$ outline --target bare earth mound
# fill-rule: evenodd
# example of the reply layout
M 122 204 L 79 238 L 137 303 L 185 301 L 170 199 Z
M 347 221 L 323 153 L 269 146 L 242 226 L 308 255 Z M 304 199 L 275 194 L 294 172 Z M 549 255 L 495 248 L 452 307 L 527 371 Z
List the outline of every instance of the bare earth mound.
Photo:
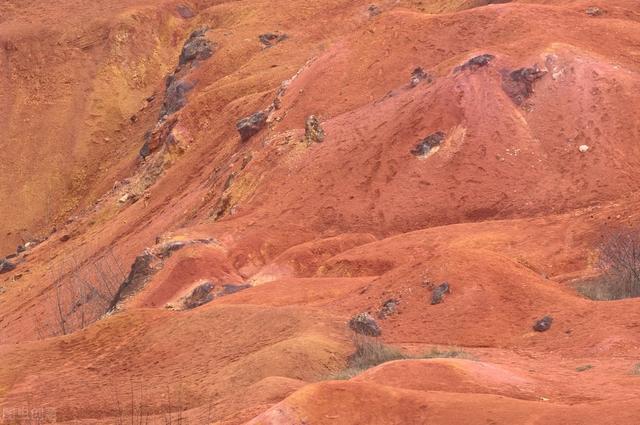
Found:
M 233 1 L 57 0 L 48 3 L 10 0 L 0 4 L 0 199 L 0 329 L 0 408 L 12 423 L 37 423 L 35 414 L 47 414 L 45 421 L 69 424 L 179 423 L 206 424 L 637 424 L 640 413 L 638 328 L 640 319 L 639 299 L 595 303 L 577 294 L 572 283 L 595 275 L 598 243 L 611 228 L 640 226 L 640 145 L 640 15 L 636 1 L 378 1 Z M 343 380 L 335 379 L 354 361 L 353 316 L 375 319 L 381 342 L 405 354 Z M 467 354 L 461 358 L 423 355 L 440 350 Z

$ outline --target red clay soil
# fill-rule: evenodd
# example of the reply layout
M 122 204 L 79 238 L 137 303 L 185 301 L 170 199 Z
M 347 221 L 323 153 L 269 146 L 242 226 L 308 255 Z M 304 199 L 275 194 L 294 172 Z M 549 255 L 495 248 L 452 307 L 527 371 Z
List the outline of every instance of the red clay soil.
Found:
M 638 299 L 596 303 L 580 296 L 572 284 L 597 274 L 598 244 L 612 228 L 640 225 L 640 51 L 640 13 L 636 0 L 596 2 L 441 0 L 424 1 L 284 0 L 225 1 L 59 0 L 44 2 L 10 0 L 0 3 L 0 254 L 9 255 L 20 243 L 39 242 L 10 260 L 17 268 L 0 275 L 0 405 L 7 423 L 33 423 L 25 409 L 48 413 L 64 424 L 182 423 L 201 424 L 637 424 L 640 420 L 640 312 Z M 382 330 L 380 340 L 416 357 L 435 348 L 467 352 L 470 358 L 396 360 L 365 371 L 348 380 L 334 380 L 354 351 L 348 320 L 360 312 L 371 312 Z M 188 81 L 183 108 L 159 120 L 171 74 Z M 200 27 L 213 55 L 177 66 L 184 42 Z M 178 302 L 205 281 L 214 284 L 212 302 L 181 312 Z M 263 129 L 242 143 L 236 121 L 263 110 L 269 113 Z M 315 114 L 326 135 L 321 143 L 305 143 L 305 121 Z M 426 155 L 411 154 L 422 139 L 442 131 L 444 140 Z M 447 280 L 452 290 L 440 304 L 431 305 L 432 288 Z M 397 312 L 381 320 L 377 314 L 388 299 L 399 300 Z M 547 314 L 554 318 L 549 331 L 534 332 L 533 323 Z M 267 48 L 258 37 L 264 33 L 287 34 Z M 419 66 L 429 77 L 411 85 L 412 71 Z M 483 53 L 493 58 L 483 65 L 464 65 Z M 250 287 L 228 295 L 220 288 L 246 284 Z M 153 148 L 139 156 L 146 139 Z M 536 77 L 522 80 L 524 67 Z

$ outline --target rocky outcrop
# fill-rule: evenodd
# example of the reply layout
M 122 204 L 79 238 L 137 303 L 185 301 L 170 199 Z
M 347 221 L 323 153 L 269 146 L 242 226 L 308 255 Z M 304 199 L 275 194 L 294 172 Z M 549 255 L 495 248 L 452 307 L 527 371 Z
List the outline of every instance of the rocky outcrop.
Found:
M 547 71 L 539 68 L 537 64 L 532 67 L 528 68 L 522 68 L 509 72 L 507 71 L 503 72 L 502 79 L 502 87 L 506 94 L 518 105 L 523 105 L 528 98 L 534 93 L 533 83 L 546 75 Z
M 418 143 L 415 148 L 411 150 L 411 153 L 416 156 L 425 156 L 429 154 L 433 148 L 439 147 L 446 137 L 445 133 L 441 131 L 438 131 L 432 134 L 431 134 Z
M 486 66 L 495 59 L 495 56 L 490 54 L 481 54 L 483 55 L 476 56 L 472 58 L 463 64 L 455 68 L 454 69 L 454 73 L 458 73 L 466 70 L 473 71 Z
M 207 28 L 202 28 L 192 32 L 186 42 L 185 42 L 179 58 L 179 65 L 182 66 L 190 63 L 192 64 L 198 61 L 207 59 L 213 55 L 214 51 L 214 46 L 206 37 Z
M 212 239 L 194 239 L 192 240 L 172 240 L 160 243 L 153 247 L 145 249 L 142 254 L 136 257 L 127 277 L 118 289 L 111 302 L 108 310 L 113 311 L 117 310 L 120 303 L 127 298 L 135 294 L 145 287 L 154 275 L 164 267 L 164 261 L 169 258 L 175 252 L 185 247 L 200 244 L 208 244 L 217 243 Z
M 366 313 L 360 313 L 351 318 L 348 324 L 349 328 L 355 333 L 367 336 L 377 337 L 381 335 L 381 330 L 375 320 L 370 314 L 365 312 Z
M 193 89 L 194 85 L 190 82 L 186 80 L 177 78 L 175 74 L 173 74 L 168 77 L 167 76 L 165 96 L 160 114 L 161 117 L 172 114 L 183 108 L 187 102 L 186 94 Z
M 215 299 L 236 293 L 251 287 L 249 284 L 230 284 L 216 285 L 210 281 L 204 281 L 196 286 L 189 294 L 181 299 L 177 308 L 180 310 L 187 310 L 199 307 L 212 301 Z M 176 307 L 172 305 L 166 306 L 171 309 L 176 309 Z
M 259 111 L 251 115 L 240 120 L 236 124 L 236 128 L 240 135 L 243 142 L 248 140 L 263 129 L 266 123 L 267 118 L 267 114 L 263 111 Z

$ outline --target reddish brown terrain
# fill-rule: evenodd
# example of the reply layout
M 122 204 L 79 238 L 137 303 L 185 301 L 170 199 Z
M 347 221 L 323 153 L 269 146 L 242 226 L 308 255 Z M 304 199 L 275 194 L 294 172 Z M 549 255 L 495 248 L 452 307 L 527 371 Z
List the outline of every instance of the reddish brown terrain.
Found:
M 125 424 L 439 424 L 636 425 L 640 421 L 640 298 L 602 302 L 587 300 L 574 289 L 575 282 L 597 275 L 597 246 L 609 229 L 640 225 L 640 6 L 637 1 L 475 0 L 303 0 L 3 0 L 0 9 L 0 253 L 14 268 L 0 273 L 0 423 Z M 349 319 L 369 311 L 382 330 L 378 340 L 417 358 L 387 362 L 346 379 L 337 379 L 355 350 Z M 431 304 L 434 287 L 446 281 L 451 289 L 441 304 Z M 418 358 L 433 349 L 465 353 L 451 358 Z M 533 324 L 547 314 L 554 319 L 549 331 L 535 332 Z M 381 319 L 377 314 L 388 299 L 398 300 L 396 311 Z M 253 114 L 253 122 L 240 132 L 236 122 Z

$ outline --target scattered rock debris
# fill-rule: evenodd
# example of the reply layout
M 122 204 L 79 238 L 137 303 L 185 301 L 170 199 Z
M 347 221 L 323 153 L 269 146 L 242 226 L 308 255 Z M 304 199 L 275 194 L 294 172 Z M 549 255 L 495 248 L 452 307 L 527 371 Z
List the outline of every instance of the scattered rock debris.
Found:
M 432 294 L 431 300 L 431 304 L 434 305 L 439 304 L 443 302 L 446 294 L 451 294 L 450 286 L 448 282 L 444 282 L 433 289 Z
M 284 41 L 288 39 L 288 34 L 270 33 L 259 34 L 259 40 L 265 48 L 269 48 L 278 43 Z
M 425 156 L 429 154 L 431 150 L 439 146 L 443 142 L 446 137 L 445 133 L 441 131 L 438 131 L 432 134 L 431 134 L 417 144 L 415 148 L 411 150 L 411 153 L 416 156 Z
M 433 82 L 432 81 L 432 77 L 420 67 L 418 67 L 413 70 L 411 74 L 410 85 L 412 88 L 417 86 L 420 82 L 425 81 L 429 83 Z
M 537 64 L 532 67 L 528 68 L 522 68 L 509 72 L 504 72 L 502 77 L 502 87 L 506 94 L 518 105 L 523 105 L 528 98 L 534 93 L 533 83 L 547 74 L 547 70 L 541 69 Z
M 476 56 L 470 59 L 466 62 L 458 67 L 454 68 L 454 73 L 458 73 L 467 70 L 474 71 L 482 67 L 486 66 L 495 59 L 495 56 L 490 54 L 481 54 L 483 55 Z
M 179 58 L 179 65 L 181 66 L 203 60 L 207 59 L 213 55 L 214 51 L 214 46 L 206 37 L 207 28 L 201 28 L 192 32 L 187 40 L 184 44 L 182 51 Z
M 553 321 L 553 318 L 550 316 L 544 316 L 543 318 L 539 320 L 534 324 L 533 329 L 538 332 L 544 332 L 550 329 Z
M 378 315 L 379 319 L 385 319 L 390 316 L 397 313 L 398 307 L 400 301 L 392 298 L 393 299 L 389 299 L 383 303 Z
M 381 331 L 378 325 L 375 320 L 370 314 L 365 312 L 366 313 L 360 313 L 351 318 L 348 324 L 349 328 L 356 333 L 364 335 L 369 336 L 377 337 L 381 335 Z
M 263 129 L 266 123 L 267 118 L 267 114 L 263 111 L 259 111 L 251 115 L 240 120 L 236 124 L 236 128 L 240 135 L 243 142 L 248 140 Z
M 305 125 L 305 134 L 304 139 L 308 146 L 313 143 L 321 143 L 324 141 L 325 135 L 323 128 L 322 128 L 319 120 L 316 116 L 312 115 L 307 118 Z
M 600 16 L 601 16 L 605 13 L 604 12 L 601 8 L 594 6 L 590 7 L 588 7 L 585 11 L 586 14 L 593 17 Z
M 16 265 L 5 259 L 0 259 L 0 274 L 3 274 L 11 271 L 15 269 Z

